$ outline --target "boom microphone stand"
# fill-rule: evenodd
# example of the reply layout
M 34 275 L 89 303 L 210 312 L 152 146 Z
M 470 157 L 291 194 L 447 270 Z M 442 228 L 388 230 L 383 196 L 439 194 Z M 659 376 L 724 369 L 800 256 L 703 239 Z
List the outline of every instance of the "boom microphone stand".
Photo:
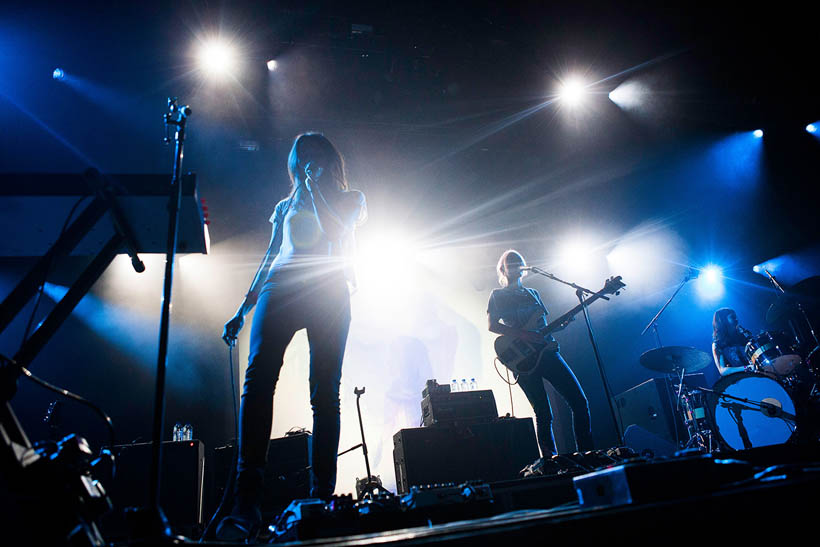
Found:
M 586 295 L 593 295 L 595 292 L 571 282 L 566 281 L 559 278 L 553 274 L 544 271 L 536 267 L 528 267 L 529 270 L 557 282 L 571 287 L 576 289 L 576 295 L 582 308 L 591 344 L 601 379 L 607 399 L 609 408 L 615 429 L 619 445 L 624 446 L 623 434 L 620 429 L 620 425 L 616 415 L 613 403 L 613 397 L 606 374 L 592 327 L 587 304 L 585 299 Z M 600 299 L 609 300 L 607 296 L 600 295 Z
M 660 316 L 688 281 L 695 279 L 699 276 L 699 270 L 693 268 L 689 268 L 688 272 L 683 280 L 668 300 L 655 315 L 649 323 L 643 330 L 639 336 L 643 336 L 650 328 L 652 328 L 656 338 L 658 348 L 663 347 L 659 336 L 657 322 Z
M 191 112 L 190 106 L 178 106 L 176 98 L 168 98 L 168 111 L 164 116 L 166 128 L 175 128 L 175 151 L 173 173 L 168 202 L 168 224 L 164 287 L 160 327 L 153 423 L 152 448 L 152 457 L 149 480 L 148 518 L 150 521 L 148 534 L 168 538 L 172 537 L 170 527 L 161 509 L 159 501 L 161 474 L 162 431 L 164 427 L 165 395 L 165 385 L 172 291 L 173 271 L 177 244 L 178 220 L 182 190 L 181 175 L 186 124 Z M 171 140 L 166 136 L 166 144 Z

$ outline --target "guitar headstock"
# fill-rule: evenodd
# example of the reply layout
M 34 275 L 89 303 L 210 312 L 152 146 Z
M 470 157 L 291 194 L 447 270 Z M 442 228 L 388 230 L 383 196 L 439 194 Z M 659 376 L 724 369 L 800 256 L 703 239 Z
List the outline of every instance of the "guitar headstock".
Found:
M 613 276 L 608 278 L 605 283 L 601 293 L 606 294 L 610 294 L 619 295 L 621 290 L 622 290 L 627 286 L 622 280 L 622 276 Z

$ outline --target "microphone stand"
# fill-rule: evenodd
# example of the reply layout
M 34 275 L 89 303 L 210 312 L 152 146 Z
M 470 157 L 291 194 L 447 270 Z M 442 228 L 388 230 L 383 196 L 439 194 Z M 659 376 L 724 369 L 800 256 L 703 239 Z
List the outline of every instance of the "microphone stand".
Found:
M 168 201 L 168 224 L 164 286 L 160 326 L 153 422 L 152 447 L 152 454 L 149 481 L 148 515 L 149 535 L 171 541 L 172 532 L 160 506 L 162 435 L 164 424 L 166 373 L 172 292 L 173 271 L 177 244 L 179 212 L 182 192 L 182 180 L 181 175 L 186 124 L 191 112 L 190 106 L 178 106 L 176 98 L 168 98 L 168 111 L 164 116 L 166 129 L 173 127 L 176 129 L 174 137 L 175 149 L 173 172 Z M 171 140 L 166 136 L 166 144 Z
M 642 331 L 640 336 L 642 336 L 651 328 L 652 328 L 657 340 L 657 347 L 659 348 L 663 347 L 659 336 L 657 322 L 661 315 L 672 301 L 687 282 L 698 277 L 694 275 L 691 269 L 671 296 Z
M 796 306 L 805 320 L 811 335 L 814 340 L 815 346 L 820 346 L 820 342 L 818 338 L 811 322 L 802 305 L 799 301 L 795 300 Z M 781 294 L 785 295 L 787 294 L 785 290 L 767 268 L 763 268 L 763 270 L 766 274 L 776 289 L 781 292 Z
M 596 293 L 577 284 L 563 280 L 553 274 L 544 271 L 536 267 L 530 267 L 529 270 L 557 282 L 571 287 L 576 289 L 576 295 L 582 308 L 591 344 L 604 390 L 606 395 L 611 416 L 615 429 L 619 445 L 624 446 L 623 434 L 621 430 L 620 424 L 617 418 L 613 402 L 614 399 L 606 376 L 604 367 L 593 331 L 585 297 Z M 607 296 L 600 295 L 600 299 L 609 300 Z

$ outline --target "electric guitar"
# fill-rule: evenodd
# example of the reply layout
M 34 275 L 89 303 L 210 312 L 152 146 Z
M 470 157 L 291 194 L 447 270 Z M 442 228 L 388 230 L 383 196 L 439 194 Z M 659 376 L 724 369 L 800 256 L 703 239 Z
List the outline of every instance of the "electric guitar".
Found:
M 583 305 L 579 304 L 544 327 L 538 329 L 534 326 L 539 322 L 542 316 L 534 314 L 523 329 L 535 332 L 543 337 L 545 341 L 533 343 L 511 335 L 502 335 L 496 338 L 494 345 L 496 354 L 501 362 L 510 369 L 519 374 L 527 374 L 533 371 L 544 351 L 557 351 L 558 347 L 556 342 L 548 341 L 547 337 L 553 332 L 563 328 L 583 309 Z M 585 299 L 584 305 L 588 305 L 595 301 L 608 295 L 619 295 L 621 290 L 626 287 L 621 276 L 607 278 L 602 289 Z

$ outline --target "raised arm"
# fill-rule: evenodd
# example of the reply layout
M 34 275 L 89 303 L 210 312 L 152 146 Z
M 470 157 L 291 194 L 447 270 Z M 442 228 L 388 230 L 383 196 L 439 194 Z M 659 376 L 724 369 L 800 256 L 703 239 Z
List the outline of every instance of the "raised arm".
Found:
M 332 241 L 338 241 L 347 233 L 353 229 L 366 210 L 366 205 L 364 194 L 355 190 L 339 193 L 332 204 L 328 201 L 321 188 L 320 184 L 308 180 L 306 185 L 320 229 Z

